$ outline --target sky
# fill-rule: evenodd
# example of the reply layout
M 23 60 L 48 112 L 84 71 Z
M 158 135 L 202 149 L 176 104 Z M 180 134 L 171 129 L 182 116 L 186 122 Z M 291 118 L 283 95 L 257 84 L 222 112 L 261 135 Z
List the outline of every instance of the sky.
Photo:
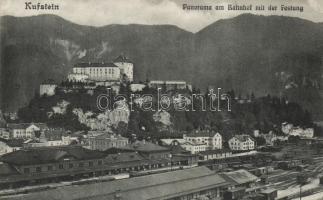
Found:
M 19 17 L 43 14 L 54 14 L 72 22 L 83 25 L 98 26 L 102 26 L 112 24 L 168 24 L 175 25 L 181 28 L 192 32 L 196 32 L 210 24 L 218 20 L 233 17 L 246 12 L 261 15 L 282 15 L 302 18 L 316 22 L 323 22 L 323 0 L 0 0 L 0 16 L 6 15 L 10 15 Z M 263 4 L 266 8 L 270 5 L 278 6 L 279 11 L 227 11 L 227 4 L 244 5 L 252 4 L 254 6 Z M 210 5 L 212 6 L 221 5 L 225 6 L 225 11 L 191 11 L 183 10 L 183 4 L 192 5 Z M 45 11 L 37 10 L 25 10 L 25 2 L 55 4 L 59 5 L 59 10 L 49 10 Z M 281 5 L 303 6 L 304 12 L 294 11 L 280 11 Z

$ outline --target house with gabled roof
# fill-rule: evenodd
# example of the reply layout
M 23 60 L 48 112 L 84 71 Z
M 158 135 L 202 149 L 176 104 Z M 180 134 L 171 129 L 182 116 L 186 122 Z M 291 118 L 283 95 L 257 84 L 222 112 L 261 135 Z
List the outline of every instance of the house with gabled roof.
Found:
M 229 146 L 231 150 L 241 151 L 250 150 L 254 150 L 255 148 L 255 143 L 254 139 L 250 136 L 245 134 L 241 135 L 236 135 L 231 138 L 228 142 Z
M 221 134 L 215 131 L 203 130 L 195 130 L 188 134 L 184 134 L 183 137 L 183 139 L 189 142 L 205 143 L 207 145 L 207 149 L 206 150 L 222 149 L 222 138 Z

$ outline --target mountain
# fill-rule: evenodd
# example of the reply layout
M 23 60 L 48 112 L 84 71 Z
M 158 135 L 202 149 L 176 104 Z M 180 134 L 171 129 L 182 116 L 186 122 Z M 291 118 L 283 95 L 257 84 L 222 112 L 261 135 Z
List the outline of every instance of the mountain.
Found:
M 275 16 L 259 16 L 248 14 L 244 14 L 234 18 L 217 21 L 194 34 L 170 25 L 111 25 L 100 27 L 83 26 L 75 24 L 54 15 L 42 15 L 30 17 L 19 17 L 5 16 L 1 17 L 0 27 L 1 41 L 0 89 L 1 107 L 5 110 L 14 110 L 26 104 L 38 89 L 39 83 L 50 78 L 59 81 L 65 78 L 74 63 L 82 61 L 109 61 L 122 53 L 130 58 L 135 64 L 135 81 L 143 81 L 147 79 L 178 79 L 185 80 L 204 90 L 209 84 L 227 90 L 234 89 L 237 93 L 245 95 L 253 92 L 257 96 L 270 94 L 287 96 L 292 101 L 299 102 L 316 116 L 322 113 L 323 109 L 319 103 L 322 99 L 323 25 L 298 18 Z
M 132 59 L 136 63 L 135 70 L 135 74 L 136 80 L 145 80 L 148 76 L 161 79 L 171 78 L 176 79 L 182 77 L 181 69 L 185 64 L 185 52 L 180 49 L 190 49 L 190 46 L 184 41 L 193 41 L 189 38 L 193 35 L 174 26 L 118 25 L 113 25 L 97 28 L 77 25 L 67 21 L 59 17 L 50 15 L 41 15 L 32 17 L 18 18 L 7 16 L 1 18 L 1 44 L 2 76 L 1 81 L 3 98 L 2 99 L 4 108 L 14 109 L 26 103 L 34 94 L 41 82 L 49 78 L 52 78 L 57 81 L 64 79 L 74 63 L 81 61 L 108 61 L 123 53 Z M 177 67 L 174 78 L 170 72 L 174 70 Z

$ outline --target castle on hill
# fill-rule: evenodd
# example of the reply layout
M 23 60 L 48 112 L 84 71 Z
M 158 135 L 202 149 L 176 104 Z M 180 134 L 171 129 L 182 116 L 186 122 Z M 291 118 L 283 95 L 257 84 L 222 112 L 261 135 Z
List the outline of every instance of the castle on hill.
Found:
M 77 63 L 72 67 L 72 72 L 67 75 L 67 80 L 73 87 L 75 90 L 80 85 L 84 84 L 86 89 L 91 90 L 98 86 L 103 86 L 111 88 L 118 93 L 119 93 L 121 83 L 131 83 L 130 86 L 132 91 L 139 91 L 146 87 L 146 84 L 140 83 L 134 83 L 134 66 L 133 62 L 129 60 L 126 56 L 120 55 L 111 62 L 89 62 Z M 147 83 L 150 88 L 161 88 L 165 87 L 167 90 L 182 89 L 187 89 L 192 90 L 192 86 L 184 81 L 176 80 L 152 80 Z M 56 89 L 60 89 L 67 93 L 70 89 L 66 89 L 64 85 L 59 85 L 52 81 L 46 81 L 41 83 L 39 92 L 40 96 L 46 95 L 49 96 L 54 96 Z
M 123 80 L 126 80 L 132 83 L 133 79 L 133 63 L 129 59 L 124 56 L 118 56 L 113 62 L 105 63 L 107 62 L 98 63 L 94 63 L 90 62 L 86 63 L 78 63 L 73 66 L 72 72 L 68 76 L 68 81 L 81 82 L 119 82 Z

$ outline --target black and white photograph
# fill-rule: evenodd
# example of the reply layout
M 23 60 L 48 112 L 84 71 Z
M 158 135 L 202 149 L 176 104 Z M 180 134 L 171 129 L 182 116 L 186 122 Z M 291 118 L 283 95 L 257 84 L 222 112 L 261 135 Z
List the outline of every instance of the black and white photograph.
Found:
M 13 200 L 323 200 L 323 0 L 0 0 L 0 199 Z

